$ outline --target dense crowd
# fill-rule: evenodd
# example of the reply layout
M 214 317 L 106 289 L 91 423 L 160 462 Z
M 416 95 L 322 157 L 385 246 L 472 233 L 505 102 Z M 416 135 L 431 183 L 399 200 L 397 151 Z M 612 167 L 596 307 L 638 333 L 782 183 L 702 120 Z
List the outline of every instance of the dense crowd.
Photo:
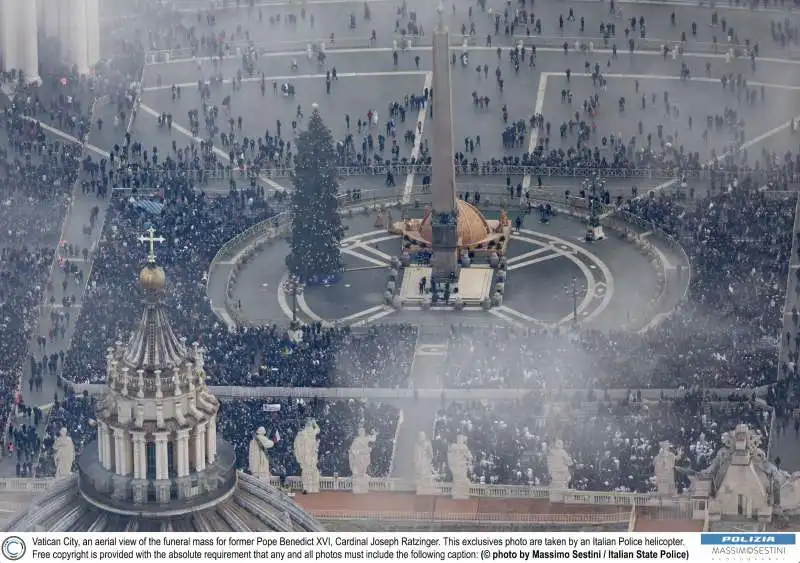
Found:
M 625 208 L 680 240 L 689 254 L 692 275 L 688 300 L 658 326 L 645 332 L 582 330 L 578 335 L 551 329 L 524 331 L 509 329 L 491 331 L 463 328 L 450 332 L 450 359 L 445 377 L 447 387 L 581 388 L 587 385 L 603 388 L 743 387 L 752 388 L 776 381 L 779 369 L 775 338 L 783 325 L 783 310 L 796 201 L 794 197 L 775 198 L 740 187 L 729 192 L 718 193 L 686 207 L 673 197 L 663 195 L 627 203 Z
M 96 402 L 94 397 L 78 396 L 68 392 L 63 399 L 54 401 L 47 415 L 47 422 L 41 442 L 41 450 L 39 455 L 37 472 L 37 476 L 50 476 L 55 475 L 56 466 L 53 457 L 53 445 L 58 437 L 61 429 L 65 427 L 73 441 L 75 448 L 76 458 L 81 454 L 83 447 L 96 439 L 97 433 L 94 422 Z
M 743 422 L 765 437 L 761 446 L 766 450 L 770 433 L 770 412 L 751 402 L 712 402 L 690 393 L 685 398 L 668 402 L 643 402 L 634 396 L 623 402 L 596 401 L 580 405 L 546 403 L 533 396 L 514 402 L 490 402 L 452 403 L 437 414 L 433 439 L 435 469 L 443 476 L 447 475 L 446 457 L 448 445 L 454 443 L 459 434 L 465 435 L 474 459 L 471 474 L 474 482 L 544 486 L 548 484 L 547 452 L 559 438 L 573 461 L 570 489 L 596 491 L 643 492 L 654 491 L 653 460 L 659 451 L 661 442 L 668 441 L 678 456 L 676 477 L 680 489 L 687 490 L 690 474 L 707 468 L 722 444 L 721 435 Z
M 255 196 L 248 199 L 240 192 L 217 198 L 207 197 L 172 179 L 171 198 L 162 200 L 164 205 L 160 213 L 154 214 L 139 205 L 136 197 L 115 199 L 111 203 L 103 242 L 96 251 L 86 303 L 81 312 L 72 346 L 63 361 L 64 378 L 77 383 L 105 381 L 104 350 L 110 340 L 127 340 L 141 313 L 141 302 L 137 299 L 120 299 L 120 295 L 137 296 L 137 274 L 142 262 L 130 258 L 140 251 L 132 247 L 138 236 L 151 226 L 170 243 L 158 249 L 158 261 L 168 272 L 168 284 L 165 301 L 174 330 L 190 342 L 198 342 L 206 349 L 209 383 L 223 385 L 279 386 L 283 385 L 320 387 L 337 385 L 398 386 L 405 383 L 413 354 L 414 329 L 400 325 L 372 328 L 364 333 L 353 334 L 347 329 L 326 328 L 316 325 L 304 326 L 302 339 L 294 339 L 276 326 L 231 330 L 212 312 L 206 293 L 206 280 L 208 265 L 219 247 L 242 231 L 274 214 L 266 201 Z

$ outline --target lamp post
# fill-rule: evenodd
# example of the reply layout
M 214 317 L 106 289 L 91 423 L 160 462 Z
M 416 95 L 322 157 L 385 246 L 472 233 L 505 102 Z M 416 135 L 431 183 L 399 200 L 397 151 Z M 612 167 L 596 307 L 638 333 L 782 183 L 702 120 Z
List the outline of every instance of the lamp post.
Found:
M 573 326 L 578 326 L 578 296 L 583 293 L 586 289 L 582 284 L 579 284 L 577 278 L 573 277 L 570 285 L 565 287 L 565 293 L 572 295 L 573 309 L 572 322 L 573 320 Z
M 602 192 L 605 186 L 605 182 L 598 174 L 592 178 L 584 180 L 583 188 L 587 193 L 589 204 L 589 228 L 586 235 L 587 241 L 602 240 L 604 236 L 599 214 L 600 202 L 598 191 Z
M 298 276 L 294 274 L 290 274 L 284 282 L 283 285 L 283 290 L 291 294 L 292 300 L 292 329 L 296 328 L 297 324 L 297 301 L 298 295 L 302 294 L 304 285 Z

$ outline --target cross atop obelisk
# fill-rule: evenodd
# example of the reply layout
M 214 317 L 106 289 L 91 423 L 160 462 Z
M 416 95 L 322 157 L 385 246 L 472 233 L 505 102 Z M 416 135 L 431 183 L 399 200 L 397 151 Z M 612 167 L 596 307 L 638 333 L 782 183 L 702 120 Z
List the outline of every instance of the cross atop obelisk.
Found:
M 453 137 L 452 99 L 449 39 L 449 32 L 444 23 L 444 7 L 441 1 L 437 9 L 439 21 L 433 35 L 433 68 L 432 91 L 435 98 L 429 102 L 434 104 L 433 112 L 432 175 L 432 274 L 432 279 L 438 282 L 445 281 L 458 276 L 458 235 L 457 224 L 458 210 L 457 206 L 454 164 L 455 151 Z
M 151 227 L 147 230 L 148 236 L 141 235 L 138 240 L 141 243 L 149 243 L 149 252 L 147 258 L 148 264 L 156 264 L 155 246 L 155 242 L 162 243 L 166 242 L 166 239 L 160 236 L 155 237 L 155 228 Z

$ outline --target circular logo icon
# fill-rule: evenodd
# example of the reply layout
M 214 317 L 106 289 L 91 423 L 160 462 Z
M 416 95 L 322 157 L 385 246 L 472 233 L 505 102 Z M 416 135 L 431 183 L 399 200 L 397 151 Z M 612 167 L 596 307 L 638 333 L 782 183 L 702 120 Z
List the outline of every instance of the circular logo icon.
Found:
M 26 552 L 26 544 L 19 536 L 9 536 L 4 539 L 2 543 L 2 554 L 4 558 L 10 561 L 17 561 L 23 558 Z

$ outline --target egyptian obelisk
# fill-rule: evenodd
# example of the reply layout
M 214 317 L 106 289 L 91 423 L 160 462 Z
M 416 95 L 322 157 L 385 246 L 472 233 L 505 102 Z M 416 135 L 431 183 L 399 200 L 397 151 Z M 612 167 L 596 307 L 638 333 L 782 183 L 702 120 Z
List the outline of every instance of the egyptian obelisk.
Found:
M 437 10 L 439 21 L 433 35 L 433 69 L 432 90 L 435 97 L 430 103 L 434 103 L 433 113 L 432 174 L 432 245 L 431 278 L 438 283 L 453 279 L 458 280 L 458 233 L 457 224 L 458 212 L 455 181 L 451 78 L 449 42 L 449 32 L 444 23 L 444 8 L 441 2 Z

